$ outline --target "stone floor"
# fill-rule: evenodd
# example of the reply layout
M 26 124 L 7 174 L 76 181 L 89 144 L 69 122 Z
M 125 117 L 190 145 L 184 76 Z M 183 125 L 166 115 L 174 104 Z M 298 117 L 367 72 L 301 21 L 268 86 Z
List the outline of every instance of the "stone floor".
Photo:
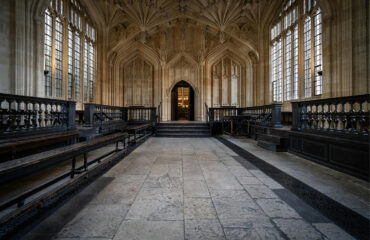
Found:
M 151 138 L 114 167 L 71 199 L 28 233 L 23 239 L 135 239 L 139 240 L 194 239 L 300 239 L 353 239 L 352 237 L 313 209 L 306 205 L 278 183 L 268 177 L 251 164 L 247 169 L 236 161 L 239 156 L 214 138 Z
M 249 138 L 240 137 L 240 138 L 225 136 L 223 136 L 224 138 L 249 152 L 293 177 L 299 180 L 333 199 L 356 212 L 369 219 L 370 217 L 370 204 L 369 200 L 370 192 L 369 183 L 360 179 L 353 177 L 349 175 L 329 168 L 286 152 L 272 152 L 257 146 L 257 142 Z

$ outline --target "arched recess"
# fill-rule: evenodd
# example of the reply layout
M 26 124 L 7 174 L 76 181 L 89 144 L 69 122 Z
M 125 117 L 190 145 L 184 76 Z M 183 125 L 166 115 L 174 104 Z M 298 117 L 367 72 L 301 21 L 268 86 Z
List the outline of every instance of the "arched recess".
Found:
M 121 65 L 120 76 L 121 81 L 123 81 L 123 106 L 139 106 L 152 107 L 154 102 L 154 69 L 153 65 L 140 55 L 136 55 L 134 58 Z
M 158 57 L 150 47 L 140 43 L 136 43 L 127 48 L 123 49 L 118 53 L 111 53 L 108 59 L 109 68 L 107 81 L 104 83 L 107 90 L 104 97 L 107 101 L 119 106 L 144 106 L 153 107 L 157 106 L 160 102 L 161 91 L 160 86 L 160 66 Z
M 204 78 L 206 82 L 204 91 L 206 96 L 205 97 L 208 106 L 218 107 L 221 106 L 237 106 L 241 107 L 246 106 L 251 106 L 253 103 L 253 86 L 254 82 L 253 65 L 251 60 L 247 52 L 241 51 L 233 44 L 226 44 L 211 53 L 206 59 L 204 73 Z
M 171 91 L 174 86 L 179 82 L 183 80 L 190 84 L 194 91 L 194 120 L 201 120 L 201 96 L 200 91 L 201 87 L 200 78 L 200 66 L 191 56 L 186 53 L 182 52 L 172 59 L 164 68 L 164 76 L 162 85 L 164 90 L 162 97 L 163 113 L 163 120 L 171 120 Z

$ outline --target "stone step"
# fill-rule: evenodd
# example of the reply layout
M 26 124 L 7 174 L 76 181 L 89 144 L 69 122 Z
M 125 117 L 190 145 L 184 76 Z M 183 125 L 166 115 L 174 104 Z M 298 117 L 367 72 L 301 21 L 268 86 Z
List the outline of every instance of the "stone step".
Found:
M 207 127 L 208 129 L 208 124 L 158 124 L 157 127 L 181 127 L 190 128 L 194 127 L 196 128 L 203 127 Z
M 156 136 L 157 137 L 208 137 L 211 135 L 208 133 L 190 133 L 178 132 L 175 132 L 171 133 L 164 133 L 166 134 L 161 133 L 157 133 Z
M 209 133 L 209 129 L 173 129 L 167 128 L 165 129 L 157 129 L 157 132 L 162 132 L 160 133 L 169 132 L 181 132 L 198 133 Z
M 156 136 L 161 137 L 209 137 L 210 135 L 209 131 L 209 127 L 207 123 L 202 123 L 184 122 L 180 122 L 176 123 L 172 122 L 170 123 L 160 123 L 157 127 L 157 131 Z
M 157 129 L 209 129 L 209 127 L 207 126 L 158 126 Z

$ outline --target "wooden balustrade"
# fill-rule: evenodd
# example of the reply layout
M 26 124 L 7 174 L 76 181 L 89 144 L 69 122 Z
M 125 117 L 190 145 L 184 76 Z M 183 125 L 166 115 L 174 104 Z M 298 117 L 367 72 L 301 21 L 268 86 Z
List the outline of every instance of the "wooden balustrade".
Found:
M 238 124 L 251 124 L 265 127 L 282 128 L 281 119 L 281 104 L 272 104 L 270 105 L 240 108 L 230 107 L 208 108 L 206 104 L 207 117 L 209 120 L 211 132 L 212 134 L 216 130 L 216 132 L 220 132 L 216 129 L 221 127 L 223 128 L 229 124 L 235 119 L 235 121 L 237 117 Z M 219 127 L 213 127 L 217 125 Z M 245 118 L 242 117 L 245 116 Z
M 238 108 L 234 107 L 220 107 L 218 108 L 209 108 L 209 119 L 210 123 L 221 122 L 222 122 L 224 116 L 237 116 L 238 114 Z
M 123 107 L 111 106 L 95 104 L 85 104 L 84 107 L 85 107 L 84 114 L 84 121 L 86 126 L 95 126 L 100 125 L 105 122 L 112 121 L 123 121 L 125 118 L 125 114 L 124 109 Z
M 251 107 L 240 108 L 232 107 L 209 108 L 209 121 L 212 123 L 218 122 L 222 122 L 224 117 L 249 115 L 253 114 L 254 115 L 258 115 L 254 124 L 271 127 L 278 128 L 282 127 L 281 122 L 281 104 L 272 104 L 270 105 Z
M 157 116 L 156 115 L 156 108 L 154 107 L 127 107 L 126 109 L 125 107 L 126 118 L 125 118 L 127 122 L 142 123 L 146 123 L 151 122 L 155 123 L 156 121 Z
M 34 132 L 50 132 L 56 130 L 71 129 L 75 129 L 75 102 L 51 99 L 5 94 L 0 94 L 0 128 L 1 138 L 16 135 L 16 136 L 31 134 Z
M 292 102 L 293 121 L 292 130 L 297 131 L 332 135 L 343 136 L 368 136 L 369 132 L 369 117 L 368 112 L 370 95 L 361 95 L 357 96 L 343 97 L 326 99 Z
M 239 108 L 238 111 L 238 115 L 252 115 L 258 116 L 255 118 L 255 122 L 254 124 L 262 126 L 266 126 L 276 128 L 280 128 L 282 127 L 281 120 L 281 108 L 282 104 L 270 104 L 272 105 L 257 106 L 253 107 Z

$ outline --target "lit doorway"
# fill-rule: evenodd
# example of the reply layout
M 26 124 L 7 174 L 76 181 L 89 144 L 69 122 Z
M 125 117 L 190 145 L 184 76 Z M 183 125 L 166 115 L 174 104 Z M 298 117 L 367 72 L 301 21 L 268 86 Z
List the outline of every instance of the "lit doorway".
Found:
M 176 84 L 172 90 L 171 95 L 171 108 L 172 112 L 171 116 L 171 120 L 175 121 L 184 120 L 190 121 L 194 120 L 194 91 L 190 84 L 184 81 L 180 81 L 180 82 Z

